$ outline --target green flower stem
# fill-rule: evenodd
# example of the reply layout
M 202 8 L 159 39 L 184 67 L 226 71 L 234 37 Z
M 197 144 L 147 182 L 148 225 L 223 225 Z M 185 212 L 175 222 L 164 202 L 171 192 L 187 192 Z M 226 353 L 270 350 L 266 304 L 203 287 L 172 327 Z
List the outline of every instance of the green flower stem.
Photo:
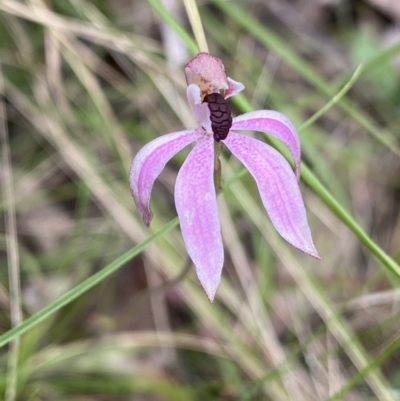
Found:
M 221 167 L 220 155 L 222 147 L 222 146 L 221 142 L 218 142 L 214 141 L 214 183 L 217 195 L 222 190 Z
M 196 40 L 198 46 L 199 52 L 209 52 L 207 43 L 203 27 L 200 16 L 198 10 L 197 5 L 195 0 L 183 0 L 190 23 Z

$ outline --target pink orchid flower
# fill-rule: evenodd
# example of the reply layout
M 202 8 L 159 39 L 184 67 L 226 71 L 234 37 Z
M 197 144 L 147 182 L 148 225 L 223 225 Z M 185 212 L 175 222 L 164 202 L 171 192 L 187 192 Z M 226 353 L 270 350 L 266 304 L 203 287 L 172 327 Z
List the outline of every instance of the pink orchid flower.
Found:
M 298 184 L 300 164 L 300 141 L 294 125 L 287 117 L 277 111 L 263 110 L 251 112 L 232 118 L 226 100 L 244 89 L 244 85 L 227 77 L 221 60 L 206 53 L 200 53 L 185 66 L 188 102 L 200 126 L 195 129 L 180 131 L 161 136 L 145 145 L 136 156 L 130 169 L 130 186 L 137 207 L 146 225 L 150 224 L 152 216 L 149 204 L 154 182 L 170 159 L 187 145 L 196 142 L 194 147 L 183 164 L 178 174 L 175 187 L 175 203 L 180 222 L 182 234 L 188 253 L 194 263 L 198 277 L 211 302 L 220 283 L 224 259 L 224 254 L 213 174 L 214 170 L 214 141 L 221 142 L 245 165 L 256 181 L 263 204 L 275 228 L 284 239 L 300 250 L 316 258 L 320 258 L 314 246 L 307 220 L 305 208 Z M 289 149 L 295 162 L 295 174 L 285 158 L 274 148 L 256 139 L 236 133 L 236 131 L 249 130 L 265 132 L 281 140 Z

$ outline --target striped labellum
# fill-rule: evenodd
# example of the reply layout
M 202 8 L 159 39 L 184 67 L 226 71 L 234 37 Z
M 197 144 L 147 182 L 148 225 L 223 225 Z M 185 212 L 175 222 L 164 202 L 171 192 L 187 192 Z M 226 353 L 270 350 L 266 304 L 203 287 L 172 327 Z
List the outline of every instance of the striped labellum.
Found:
M 212 93 L 204 96 L 204 102 L 206 102 L 210 111 L 211 128 L 212 128 L 214 139 L 217 142 L 226 139 L 227 136 L 232 125 L 232 119 L 230 110 L 226 100 L 221 94 L 217 93 Z

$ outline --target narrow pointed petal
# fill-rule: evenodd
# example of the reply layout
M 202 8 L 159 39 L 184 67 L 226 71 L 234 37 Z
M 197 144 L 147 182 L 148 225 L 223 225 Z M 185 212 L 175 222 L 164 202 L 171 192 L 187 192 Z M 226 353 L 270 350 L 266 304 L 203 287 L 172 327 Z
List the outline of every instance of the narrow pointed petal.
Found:
M 199 129 L 198 130 L 184 131 L 176 132 L 161 136 L 145 145 L 137 154 L 132 163 L 129 176 L 131 191 L 138 209 L 145 224 L 148 226 L 152 219 L 152 214 L 149 203 L 154 182 L 164 168 L 167 162 L 177 153 L 185 147 L 203 135 L 203 131 Z
M 314 246 L 307 220 L 305 208 L 299 188 L 294 174 L 285 158 L 277 151 L 270 146 L 256 139 L 231 132 L 230 132 L 224 142 L 229 149 L 246 167 L 253 176 L 256 182 L 264 205 L 275 228 L 284 239 L 300 250 L 316 258 L 320 258 L 317 251 Z
M 196 118 L 200 125 L 204 128 L 207 133 L 211 134 L 213 133 L 211 124 L 210 111 L 208 107 L 207 103 L 203 103 L 201 98 L 200 89 L 196 84 L 192 84 L 187 87 L 187 96 L 189 104 Z
M 296 128 L 288 117 L 276 111 L 268 110 L 260 110 L 243 114 L 236 117 L 233 120 L 231 130 L 247 130 L 265 132 L 272 135 L 283 142 L 289 149 L 293 157 L 295 164 L 295 170 L 297 179 L 299 179 L 300 173 L 300 162 L 301 154 L 299 137 Z
M 194 263 L 198 277 L 210 300 L 214 299 L 215 293 L 220 282 L 224 258 L 219 216 L 213 177 L 213 170 L 214 156 L 213 152 L 214 142 L 212 137 L 204 136 L 192 150 L 178 173 L 175 189 L 175 203 L 180 222 L 182 234 L 189 255 Z
M 236 81 L 228 77 L 227 79 L 228 83 L 228 89 L 225 93 L 225 98 L 228 98 L 237 94 L 242 91 L 245 87 L 242 83 Z

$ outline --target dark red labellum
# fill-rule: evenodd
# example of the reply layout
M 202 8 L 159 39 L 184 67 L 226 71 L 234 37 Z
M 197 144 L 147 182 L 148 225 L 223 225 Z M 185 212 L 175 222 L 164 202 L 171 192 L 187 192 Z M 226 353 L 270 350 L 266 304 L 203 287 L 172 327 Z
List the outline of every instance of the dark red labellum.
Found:
M 227 136 L 232 125 L 232 119 L 230 110 L 226 100 L 221 94 L 217 93 L 212 93 L 204 96 L 204 102 L 208 103 L 208 107 L 210 111 L 211 126 L 214 136 L 214 140 L 217 142 L 226 139 Z

